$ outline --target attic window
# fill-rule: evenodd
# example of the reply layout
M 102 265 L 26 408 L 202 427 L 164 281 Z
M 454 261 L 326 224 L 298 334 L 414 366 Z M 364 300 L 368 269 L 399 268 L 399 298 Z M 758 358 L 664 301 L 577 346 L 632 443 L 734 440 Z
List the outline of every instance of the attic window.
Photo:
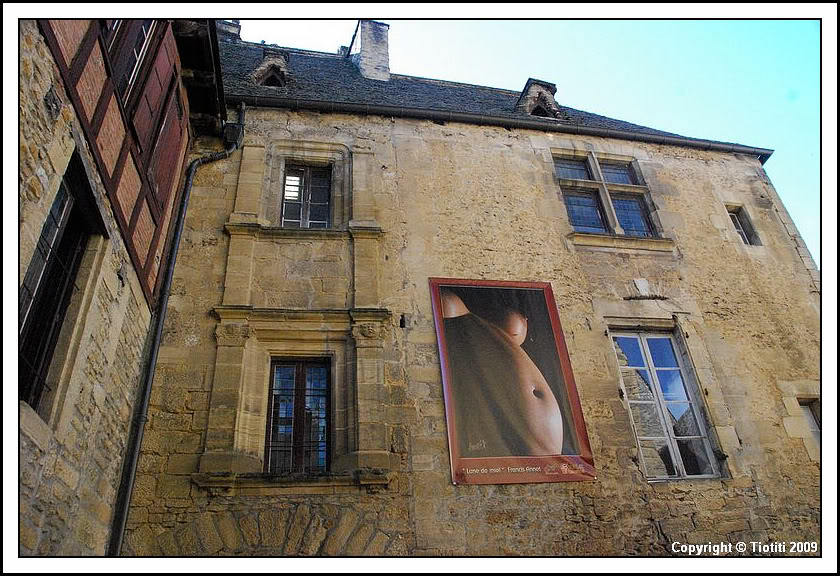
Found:
M 275 65 L 272 65 L 266 70 L 258 80 L 258 83 L 263 86 L 283 87 L 287 84 L 285 72 Z
M 556 91 L 556 85 L 547 82 L 531 78 L 529 78 L 515 106 L 515 110 L 520 113 L 543 118 L 560 118 L 565 115 L 560 109 L 554 98 Z

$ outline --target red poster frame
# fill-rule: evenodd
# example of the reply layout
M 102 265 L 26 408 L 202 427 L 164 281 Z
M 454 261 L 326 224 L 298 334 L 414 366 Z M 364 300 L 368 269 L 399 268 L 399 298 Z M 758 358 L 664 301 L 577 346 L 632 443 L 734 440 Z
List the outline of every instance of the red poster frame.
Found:
M 591 481 L 596 479 L 594 462 L 572 369 L 551 285 L 547 282 L 530 282 L 483 280 L 431 277 L 429 282 L 440 360 L 450 456 L 451 477 L 453 484 L 487 484 L 542 483 L 572 481 Z M 561 372 L 568 397 L 573 429 L 577 435 L 579 454 L 561 454 L 542 456 L 490 457 L 482 458 L 462 457 L 459 452 L 450 367 L 443 324 L 441 287 L 478 287 L 512 289 L 541 290 L 544 296 L 546 308 L 555 342 Z

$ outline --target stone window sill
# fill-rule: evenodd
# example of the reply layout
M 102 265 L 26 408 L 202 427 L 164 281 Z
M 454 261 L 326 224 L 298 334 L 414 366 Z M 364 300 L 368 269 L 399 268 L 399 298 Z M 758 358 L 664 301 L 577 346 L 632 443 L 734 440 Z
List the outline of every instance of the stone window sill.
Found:
M 207 490 L 212 495 L 237 496 L 317 495 L 343 494 L 365 492 L 378 492 L 388 489 L 392 476 L 387 470 L 373 469 L 365 469 L 341 474 L 330 474 L 319 476 L 273 476 L 262 474 L 196 473 L 191 477 L 194 484 Z
M 573 232 L 566 237 L 576 246 L 586 249 L 605 249 L 609 251 L 616 251 L 651 252 L 675 255 L 676 246 L 673 240 L 666 238 L 643 238 L 637 237 Z
M 251 236 L 259 238 L 286 239 L 298 240 L 307 239 L 346 239 L 350 237 L 366 237 L 377 238 L 383 234 L 383 230 L 375 225 L 368 225 L 354 226 L 352 222 L 348 228 L 293 228 L 274 226 L 268 226 L 260 223 L 246 222 L 227 222 L 225 228 L 229 234 Z
M 46 452 L 53 437 L 53 432 L 49 425 L 25 402 L 21 400 L 19 402 L 19 431 L 24 434 L 42 451 Z

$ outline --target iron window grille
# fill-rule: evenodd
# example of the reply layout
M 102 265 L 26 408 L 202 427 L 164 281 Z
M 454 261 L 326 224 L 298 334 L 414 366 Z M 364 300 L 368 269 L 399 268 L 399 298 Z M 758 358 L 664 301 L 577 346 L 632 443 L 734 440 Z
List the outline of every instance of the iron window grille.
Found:
M 295 228 L 329 228 L 331 220 L 330 205 L 332 171 L 330 166 L 321 167 L 292 165 L 286 165 L 283 192 L 281 226 Z
M 621 376 L 622 391 L 629 409 L 644 472 L 648 480 L 659 480 L 685 478 L 711 478 L 719 475 L 704 421 L 701 405 L 673 337 L 669 334 L 645 333 L 614 333 L 612 338 Z
M 330 374 L 329 361 L 322 359 L 295 360 L 272 360 L 269 387 L 264 472 L 271 475 L 297 474 L 314 475 L 328 472 L 329 467 L 330 405 Z

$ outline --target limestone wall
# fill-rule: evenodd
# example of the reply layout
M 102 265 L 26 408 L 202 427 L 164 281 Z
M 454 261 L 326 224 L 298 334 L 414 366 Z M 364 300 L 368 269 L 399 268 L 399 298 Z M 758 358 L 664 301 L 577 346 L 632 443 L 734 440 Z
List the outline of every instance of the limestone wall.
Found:
M 757 159 L 688 149 L 540 132 L 383 118 L 251 109 L 246 114 L 246 150 L 198 171 L 182 240 L 128 528 L 125 554 L 456 554 L 460 555 L 669 554 L 671 542 L 819 540 L 819 450 L 803 430 L 792 398 L 819 394 L 819 293 L 783 219 L 787 216 Z M 552 282 L 599 476 L 595 482 L 471 486 L 451 484 L 440 370 L 428 283 L 430 276 Z M 726 456 L 721 479 L 649 483 L 642 474 L 628 409 L 619 395 L 619 373 L 608 331 L 631 324 L 665 326 L 686 344 L 715 444 Z M 270 357 L 320 352 L 344 368 L 333 384 L 342 404 L 336 408 L 334 475 L 322 479 L 264 479 L 259 475 Z M 635 158 L 649 188 L 662 242 L 593 242 L 574 236 L 553 170 L 552 152 L 582 150 Z M 265 215 L 275 209 L 261 205 L 281 180 L 270 174 L 276 142 L 298 157 L 319 145 L 347 149 L 352 177 L 332 233 L 279 231 Z M 746 207 L 763 245 L 745 247 L 730 224 L 726 205 Z M 293 141 L 309 143 L 296 153 Z
M 20 277 L 21 284 L 43 225 L 74 151 L 79 153 L 107 234 L 94 234 L 89 240 L 47 380 L 51 387 L 37 413 L 25 402 L 19 404 L 20 525 L 19 553 L 23 555 L 104 555 L 109 534 L 128 430 L 139 383 L 142 355 L 151 315 L 120 236 L 107 197 L 75 113 L 62 86 L 58 71 L 34 21 L 20 21 L 20 180 L 19 201 Z

